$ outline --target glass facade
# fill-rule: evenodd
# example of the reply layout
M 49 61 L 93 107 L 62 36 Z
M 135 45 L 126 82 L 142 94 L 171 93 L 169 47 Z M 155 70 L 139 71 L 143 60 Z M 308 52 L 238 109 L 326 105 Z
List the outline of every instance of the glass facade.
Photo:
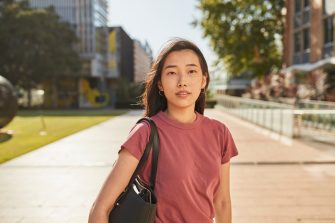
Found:
M 30 6 L 36 8 L 46 8 L 44 7 L 54 6 L 55 10 L 59 16 L 60 16 L 61 20 L 69 22 L 71 24 L 76 24 L 76 0 L 61 0 L 57 1 L 53 0 L 30 0 Z
M 38 8 L 42 8 L 50 6 L 54 6 L 55 10 L 62 20 L 69 22 L 73 26 L 80 41 L 78 48 L 80 54 L 83 59 L 84 67 L 83 71 L 85 76 L 105 76 L 107 73 L 107 57 L 108 39 L 107 10 L 107 0 L 30 0 L 30 6 Z
M 295 33 L 294 38 L 294 51 L 295 53 L 299 53 L 301 50 L 301 44 L 300 46 L 301 42 L 301 34 L 302 33 L 299 32 Z
M 294 64 L 305 63 L 309 62 L 310 56 L 310 12 L 310 4 L 309 0 L 294 0 L 294 13 L 294 47 L 293 62 Z
M 92 23 L 94 31 L 94 36 L 92 36 L 95 51 L 97 63 L 100 64 L 97 71 L 95 72 L 102 73 L 106 76 L 108 71 L 107 68 L 107 63 L 108 37 L 107 10 L 107 2 L 104 0 L 92 0 L 92 6 L 93 14 L 92 12 L 93 19 L 93 23 Z
M 325 44 L 332 43 L 334 39 L 334 34 L 333 36 L 334 29 L 333 20 L 334 20 L 333 16 L 331 16 L 324 19 L 324 42 Z
M 323 5 L 314 4 L 313 9 L 313 18 L 311 18 L 312 12 L 312 5 L 313 1 L 305 0 L 296 0 L 292 3 L 293 11 L 293 31 L 292 35 L 293 43 L 293 64 L 297 64 L 306 63 L 310 62 L 311 46 L 311 36 L 313 36 L 319 40 L 314 47 L 314 53 L 320 50 L 321 54 L 321 59 L 329 58 L 334 56 L 334 29 L 335 7 L 335 0 L 324 0 L 320 1 Z M 312 19 L 316 19 L 319 21 L 312 21 Z
M 333 50 L 334 52 L 334 23 L 335 5 L 335 1 L 331 0 L 323 0 L 323 19 L 324 41 L 322 57 L 326 58 L 330 57 L 334 55 Z
M 323 0 L 323 11 L 324 15 L 331 15 L 335 13 L 335 1 L 333 0 Z
M 295 13 L 297 13 L 301 12 L 301 5 L 302 1 L 300 0 L 295 0 L 295 6 L 294 4 L 295 9 Z

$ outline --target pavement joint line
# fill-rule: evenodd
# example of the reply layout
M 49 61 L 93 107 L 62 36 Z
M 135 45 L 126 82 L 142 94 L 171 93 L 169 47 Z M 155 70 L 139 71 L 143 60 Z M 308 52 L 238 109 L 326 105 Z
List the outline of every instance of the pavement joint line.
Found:
M 1 166 L 0 164 L 0 171 L 1 169 L 2 168 L 7 168 L 5 169 L 16 168 L 100 168 L 109 167 L 113 167 L 113 164 L 102 164 L 100 165 L 21 165 L 5 166 Z
M 243 162 L 244 161 L 232 162 L 229 164 L 234 165 L 240 166 L 239 165 L 243 166 L 244 165 L 248 166 L 249 165 L 253 165 L 258 166 L 256 165 L 262 166 L 269 165 L 318 165 L 331 164 L 335 164 L 335 160 L 331 161 L 271 161 L 269 162 L 265 161 L 247 162 L 249 161 Z M 64 168 L 96 168 L 113 167 L 113 164 L 101 164 L 97 165 L 20 165 L 6 166 L 2 166 L 0 165 L 1 168 L 9 169 L 14 168 Z
M 291 161 L 293 162 L 287 161 L 269 162 L 264 161 L 254 162 L 245 162 L 241 161 L 243 162 L 231 162 L 231 165 L 253 165 L 257 166 L 257 165 L 261 166 L 270 165 L 318 165 L 331 164 L 335 164 L 335 161 Z

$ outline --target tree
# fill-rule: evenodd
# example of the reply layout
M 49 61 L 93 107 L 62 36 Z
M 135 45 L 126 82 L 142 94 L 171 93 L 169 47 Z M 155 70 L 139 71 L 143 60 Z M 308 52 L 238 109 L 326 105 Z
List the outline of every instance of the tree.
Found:
M 70 24 L 62 22 L 52 7 L 44 9 L 36 9 L 30 8 L 27 1 L 17 2 L 11 0 L 7 0 L 0 5 L 0 50 L 1 54 L 0 59 L 0 73 L 12 82 L 14 85 L 22 87 L 30 92 L 31 88 L 42 80 L 47 79 L 56 79 L 61 76 L 76 75 L 80 69 L 80 58 L 74 47 L 78 40 Z
M 238 75 L 243 72 L 250 71 L 255 75 L 260 76 L 268 73 L 271 69 L 275 67 L 279 68 L 281 63 L 281 55 L 276 42 L 283 32 L 283 19 L 282 10 L 284 6 L 284 0 L 200 0 L 198 7 L 202 12 L 202 17 L 194 21 L 193 24 L 202 27 L 203 31 L 205 37 L 209 37 L 211 45 L 214 51 L 218 56 L 219 60 L 223 61 L 229 72 L 233 75 Z

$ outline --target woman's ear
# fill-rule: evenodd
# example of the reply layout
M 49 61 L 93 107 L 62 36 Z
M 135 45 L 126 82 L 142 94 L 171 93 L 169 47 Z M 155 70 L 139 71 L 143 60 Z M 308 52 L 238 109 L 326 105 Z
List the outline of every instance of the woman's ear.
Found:
M 203 75 L 202 80 L 201 88 L 205 88 L 207 83 L 207 76 L 205 75 Z

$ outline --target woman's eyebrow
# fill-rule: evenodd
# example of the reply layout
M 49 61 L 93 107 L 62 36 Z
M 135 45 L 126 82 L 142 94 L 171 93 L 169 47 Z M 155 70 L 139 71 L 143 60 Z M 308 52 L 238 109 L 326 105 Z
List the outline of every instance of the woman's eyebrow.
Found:
M 198 67 L 196 64 L 188 64 L 185 66 L 193 66 Z
M 166 65 L 164 69 L 173 68 L 178 67 L 175 65 L 167 65 L 167 67 Z M 188 64 L 185 66 L 189 66 L 198 67 L 196 64 Z
M 174 68 L 178 66 L 175 65 L 168 65 L 163 69 Z

